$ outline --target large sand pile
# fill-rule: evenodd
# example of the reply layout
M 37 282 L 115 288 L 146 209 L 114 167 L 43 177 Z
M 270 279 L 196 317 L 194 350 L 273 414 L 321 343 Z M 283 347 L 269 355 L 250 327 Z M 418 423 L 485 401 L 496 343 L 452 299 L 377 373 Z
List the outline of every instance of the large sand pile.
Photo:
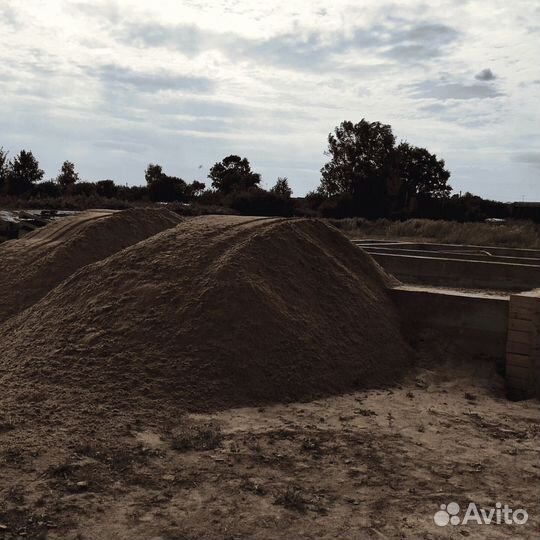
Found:
M 78 271 L 33 306 L 6 322 L 0 329 L 0 367 L 3 389 L 19 401 L 35 399 L 73 404 L 109 403 L 116 407 L 138 408 L 148 406 L 163 410 L 168 406 L 201 410 L 275 401 L 301 400 L 391 381 L 404 367 L 407 349 L 401 336 L 398 319 L 384 289 L 390 278 L 364 253 L 333 228 L 319 221 L 211 216 L 191 219 Z
M 33 232 L 21 239 L 0 244 L 0 323 L 36 302 L 75 271 L 86 265 L 104 258 L 122 249 L 179 223 L 181 218 L 172 212 L 162 209 L 141 208 L 114 213 L 107 211 L 90 211 L 69 218 L 65 218 Z

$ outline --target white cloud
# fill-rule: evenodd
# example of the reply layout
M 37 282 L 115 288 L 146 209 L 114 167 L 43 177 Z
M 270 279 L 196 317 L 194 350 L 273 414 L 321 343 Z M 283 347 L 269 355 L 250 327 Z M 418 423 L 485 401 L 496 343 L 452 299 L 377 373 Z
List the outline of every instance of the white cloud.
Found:
M 539 29 L 530 23 L 539 17 L 535 1 L 480 0 L 475 2 L 400 0 L 365 3 L 337 0 L 330 5 L 322 0 L 277 0 L 265 3 L 242 0 L 215 2 L 163 0 L 153 3 L 142 0 L 103 1 L 31 0 L 16 3 L 5 0 L 0 4 L 0 60 L 4 68 L 0 84 L 0 122 L 3 128 L 0 144 L 14 152 L 21 148 L 32 148 L 51 177 L 64 159 L 75 160 L 84 178 L 110 177 L 133 183 L 142 182 L 145 162 L 161 162 L 170 173 L 190 179 L 200 176 L 199 163 L 208 167 L 229 153 L 245 154 L 271 185 L 277 176 L 288 176 L 299 195 L 317 186 L 328 132 L 345 119 L 357 121 L 363 117 L 392 124 L 396 137 L 426 147 L 447 160 L 457 188 L 496 198 L 507 198 L 514 192 L 531 199 L 540 199 L 537 171 L 524 157 L 540 145 L 538 95 Z M 513 165 L 512 190 L 499 177 Z

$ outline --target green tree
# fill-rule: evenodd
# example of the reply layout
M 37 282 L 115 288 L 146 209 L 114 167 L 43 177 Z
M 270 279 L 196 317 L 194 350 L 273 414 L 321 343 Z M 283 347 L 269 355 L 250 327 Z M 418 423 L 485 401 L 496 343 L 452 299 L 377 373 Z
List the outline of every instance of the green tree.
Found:
M 75 167 L 73 163 L 69 161 L 65 161 L 62 165 L 61 169 L 56 179 L 57 183 L 64 189 L 66 189 L 74 184 L 79 180 L 78 174 L 75 170 Z
M 270 190 L 271 193 L 285 199 L 290 199 L 292 195 L 292 190 L 289 186 L 287 177 L 278 177 L 276 183 Z
M 8 185 L 7 192 L 11 195 L 21 195 L 27 193 L 31 190 L 33 185 L 42 179 L 44 175 L 44 171 L 39 168 L 39 164 L 37 160 L 34 156 L 31 151 L 22 150 L 14 159 L 12 163 L 10 172 L 8 176 Z
M 73 185 L 71 190 L 71 194 L 77 196 L 85 196 L 87 197 L 96 195 L 97 191 L 96 184 L 92 182 L 80 181 Z
M 54 198 L 62 196 L 62 190 L 60 186 L 55 180 L 51 180 L 39 182 L 32 189 L 32 198 Z
M 416 197 L 439 198 L 445 198 L 449 196 L 452 188 L 448 184 L 450 176 L 450 172 L 445 169 L 445 163 L 443 159 L 437 159 L 436 155 L 432 154 L 427 150 L 423 148 L 413 146 L 406 142 L 402 142 L 397 148 L 397 160 L 401 182 L 401 190 L 400 195 L 402 206 L 406 211 L 411 201 Z
M 260 175 L 252 171 L 248 159 L 235 155 L 229 155 L 220 162 L 217 163 L 210 169 L 208 177 L 212 180 L 212 187 L 224 194 L 240 191 L 245 191 L 257 186 L 260 184 L 261 179 Z
M 145 171 L 145 179 L 148 185 L 152 183 L 161 179 L 164 175 L 163 171 L 161 166 L 156 164 L 149 164 Z
M 363 119 L 355 124 L 349 121 L 342 122 L 328 137 L 328 149 L 326 153 L 331 159 L 321 170 L 321 183 L 318 191 L 328 197 L 345 194 L 349 196 L 357 212 L 361 215 L 376 217 L 385 214 L 388 204 L 387 181 L 395 175 L 395 138 L 392 132 L 391 126 Z
M 186 190 L 186 194 L 187 194 L 189 198 L 193 198 L 198 197 L 203 193 L 206 188 L 206 187 L 205 183 L 195 180 L 191 183 L 187 185 Z
M 0 194 L 4 192 L 7 188 L 8 178 L 10 170 L 10 164 L 8 158 L 8 152 L 3 149 L 3 147 L 0 147 Z
M 95 187 L 97 195 L 103 197 L 107 198 L 111 198 L 116 196 L 118 191 L 118 187 L 113 180 L 108 179 L 106 180 L 101 180 L 95 183 Z
M 189 197 L 188 192 L 188 185 L 183 179 L 176 177 L 166 175 L 163 171 L 161 166 L 156 164 L 149 164 L 145 172 L 145 178 L 147 182 L 149 195 L 151 200 L 164 202 L 183 201 Z

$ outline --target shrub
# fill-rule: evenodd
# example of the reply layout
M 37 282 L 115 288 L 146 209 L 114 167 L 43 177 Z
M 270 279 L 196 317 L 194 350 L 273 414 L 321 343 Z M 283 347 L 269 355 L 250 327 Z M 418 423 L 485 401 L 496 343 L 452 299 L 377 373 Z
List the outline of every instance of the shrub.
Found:
M 252 188 L 246 191 L 236 192 L 231 194 L 225 198 L 225 203 L 231 208 L 244 215 L 271 216 L 291 216 L 293 213 L 293 203 L 291 199 L 282 197 L 273 193 L 268 192 L 259 188 Z
M 49 180 L 51 181 L 40 182 L 35 185 L 32 189 L 31 196 L 37 198 L 44 199 L 42 198 L 52 197 L 50 198 L 60 197 L 62 193 L 62 189 L 55 181 Z
M 324 200 L 318 208 L 321 216 L 329 218 L 342 218 L 354 216 L 356 212 L 355 204 L 352 195 L 345 193 L 343 194 L 337 195 Z
M 102 180 L 97 182 L 96 183 L 96 192 L 98 196 L 108 198 L 112 198 L 116 196 L 118 189 L 113 180 Z
M 222 433 L 218 424 L 211 422 L 204 422 L 200 423 L 192 421 L 188 421 L 172 432 L 172 448 L 180 452 L 193 451 L 199 451 L 210 450 L 219 447 L 222 441 Z

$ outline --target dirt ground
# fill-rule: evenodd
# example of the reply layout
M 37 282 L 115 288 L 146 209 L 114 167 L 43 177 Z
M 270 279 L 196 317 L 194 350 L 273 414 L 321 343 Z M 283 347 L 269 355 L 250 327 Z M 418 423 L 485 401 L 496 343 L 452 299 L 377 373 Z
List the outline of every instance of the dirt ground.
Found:
M 209 415 L 179 415 L 175 418 L 145 417 L 126 425 L 114 411 L 97 411 L 82 432 L 43 417 L 39 431 L 5 411 L 0 421 L 1 469 L 0 538 L 77 540 L 270 539 L 474 539 L 539 538 L 538 489 L 540 476 L 539 401 L 509 402 L 504 395 L 504 384 L 491 362 L 470 358 L 462 353 L 443 354 L 435 348 L 429 361 L 422 359 L 399 385 L 310 402 L 228 410 Z M 497 502 L 529 511 L 529 521 L 523 525 L 435 525 L 434 515 L 441 505 L 456 502 L 463 508 L 472 501 L 480 508 L 493 508 Z

